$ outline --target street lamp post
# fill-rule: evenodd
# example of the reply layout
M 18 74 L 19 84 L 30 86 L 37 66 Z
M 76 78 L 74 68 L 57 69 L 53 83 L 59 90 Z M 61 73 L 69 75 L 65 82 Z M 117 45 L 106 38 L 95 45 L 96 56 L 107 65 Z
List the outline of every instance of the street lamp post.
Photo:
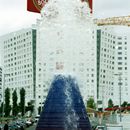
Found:
M 4 74 L 3 77 L 3 104 L 2 113 L 2 117 L 4 117 L 4 104 L 5 100 L 4 102 L 5 98 L 5 77 L 10 75 L 8 74 Z
M 113 74 L 117 76 L 118 76 L 119 84 L 118 82 L 119 88 L 119 105 L 120 109 L 119 107 L 120 117 L 120 122 L 122 122 L 121 107 L 121 99 L 122 101 L 121 96 L 121 89 L 122 81 L 121 83 L 122 78 L 121 77 L 122 73 L 117 73 L 119 74 Z

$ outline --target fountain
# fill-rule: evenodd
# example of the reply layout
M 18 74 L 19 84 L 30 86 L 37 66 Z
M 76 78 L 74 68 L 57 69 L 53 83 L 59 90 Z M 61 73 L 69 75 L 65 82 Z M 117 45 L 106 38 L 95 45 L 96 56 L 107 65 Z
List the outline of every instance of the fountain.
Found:
M 92 33 L 91 28 L 93 24 L 89 6 L 88 6 L 87 2 L 81 2 L 81 0 L 49 0 L 41 11 L 42 18 L 38 22 L 38 28 L 37 35 L 38 33 L 37 42 L 37 67 L 41 64 L 41 69 L 43 70 L 37 72 L 37 75 L 42 75 L 41 80 L 37 78 L 37 82 L 38 86 L 40 85 L 44 87 L 37 87 L 36 94 L 36 106 L 38 106 L 42 103 L 39 99 L 39 95 L 44 98 L 42 101 L 44 102 L 44 106 L 39 121 L 37 125 L 36 130 L 91 130 L 91 127 L 86 111 L 83 101 L 87 100 L 88 89 L 86 84 L 86 80 L 87 68 L 89 64 L 86 58 L 90 58 L 91 53 L 89 52 L 93 49 L 91 48 L 92 38 Z M 70 76 L 64 76 L 64 74 L 68 74 L 75 75 L 78 80 L 78 84 L 76 80 Z M 47 97 L 45 103 L 44 101 L 49 86 L 51 86 Z M 56 75 L 51 85 L 50 85 L 52 77 L 54 77 L 55 73 Z M 80 88 L 77 88 L 79 83 Z
M 96 41 L 93 37 L 93 30 L 92 32 L 93 25 L 92 18 L 89 7 L 87 2 L 81 2 L 81 0 L 49 0 L 41 11 L 42 19 L 38 20 L 37 41 L 37 51 L 36 64 L 37 70 L 41 69 L 41 71 L 37 71 L 36 80 L 36 86 L 42 86 L 40 87 L 36 87 L 36 114 L 38 114 L 39 107 L 41 107 L 41 102 L 44 102 L 50 85 L 51 81 L 55 74 L 66 74 L 75 75 L 77 80 L 80 87 L 80 91 L 84 102 L 86 101 L 90 95 L 96 98 L 96 82 L 95 84 L 96 78 L 96 71 L 94 71 L 96 67 L 96 60 L 95 56 L 96 48 Z M 93 80 L 87 75 L 93 71 L 94 78 L 94 82 L 89 85 L 88 86 L 88 81 Z M 44 98 L 39 99 L 39 96 Z
M 36 130 L 91 130 L 91 126 L 88 118 L 84 104 L 79 90 L 78 85 L 75 79 L 70 76 L 56 75 L 52 83 L 47 97 L 39 121 L 37 125 Z

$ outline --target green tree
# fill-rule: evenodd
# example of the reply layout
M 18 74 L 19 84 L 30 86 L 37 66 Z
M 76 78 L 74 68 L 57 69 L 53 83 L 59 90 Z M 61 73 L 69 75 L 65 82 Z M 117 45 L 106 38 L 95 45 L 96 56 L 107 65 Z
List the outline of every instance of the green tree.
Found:
M 130 103 L 128 103 L 127 106 L 130 106 Z
M 12 109 L 12 113 L 15 117 L 18 113 L 18 108 L 17 101 L 18 99 L 16 90 L 15 89 L 12 95 L 13 106 Z
M 0 108 L 0 116 L 2 116 L 3 108 L 3 103 L 2 101 Z
M 23 88 L 21 88 L 20 93 L 20 110 L 22 114 L 22 116 L 24 116 L 25 110 L 25 89 Z
M 94 109 L 96 109 L 96 105 L 93 98 L 89 98 L 89 100 L 87 102 L 87 107 Z
M 28 106 L 26 106 L 26 112 L 30 111 L 31 112 L 31 116 L 34 110 L 34 106 L 32 101 L 30 101 L 29 103 L 28 101 Z
M 123 107 L 127 107 L 128 102 L 124 101 L 121 106 Z
M 10 115 L 11 108 L 10 103 L 10 90 L 11 89 L 7 88 L 5 90 L 5 105 L 4 110 L 6 118 L 7 117 Z
M 114 105 L 112 99 L 109 99 L 108 102 L 108 108 L 112 108 Z

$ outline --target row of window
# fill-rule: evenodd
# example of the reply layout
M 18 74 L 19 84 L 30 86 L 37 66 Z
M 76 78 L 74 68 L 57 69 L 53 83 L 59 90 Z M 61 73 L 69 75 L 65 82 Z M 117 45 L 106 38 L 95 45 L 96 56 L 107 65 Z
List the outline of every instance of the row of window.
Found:
M 14 76 L 24 74 L 28 73 L 28 74 L 32 72 L 32 69 L 28 69 L 28 70 L 21 71 L 17 71 L 13 73 L 10 73 L 9 76 Z M 9 71 L 8 70 L 8 72 L 9 72 Z
M 103 59 L 100 61 L 108 64 L 113 65 L 114 65 L 114 61 L 109 60 L 105 59 Z
M 123 57 L 118 57 L 118 60 L 123 60 Z M 124 60 L 127 60 L 127 57 L 124 57 Z
M 12 52 L 8 51 L 3 52 L 5 53 L 4 58 L 9 58 L 17 55 L 18 57 L 20 55 L 21 57 L 21 54 L 25 53 L 26 54 L 30 52 L 32 52 L 32 47 L 30 47 L 16 51 L 12 51 L 14 50 L 10 51 Z M 7 53 L 8 53 L 8 54 L 7 55 Z
M 107 42 L 105 43 L 106 42 L 102 42 L 102 46 L 103 46 L 109 49 L 115 49 L 115 46 L 111 45 Z
M 12 76 L 8 78 L 6 78 L 6 81 L 12 81 L 23 80 L 27 80 L 27 79 L 32 77 L 32 74 L 29 74 L 20 76 L 14 77 L 12 77 Z
M 111 34 L 104 31 L 102 31 L 102 34 L 106 36 L 110 37 L 114 39 L 117 38 L 115 36 Z
M 124 43 L 122 42 L 118 42 L 118 45 L 122 45 Z M 128 42 L 124 42 L 125 46 L 127 43 Z
M 32 57 L 32 53 L 30 52 L 26 53 L 21 53 L 19 57 L 18 55 L 16 56 L 17 55 L 10 57 L 5 56 L 5 60 L 4 61 L 5 63 L 14 61 L 15 60 L 20 60 Z
M 120 36 L 116 39 L 121 40 L 124 38 L 126 41 L 127 39 L 127 37 L 125 37 L 127 36 L 123 37 Z
M 127 62 L 124 62 L 126 63 L 122 62 L 118 62 L 118 65 L 123 65 L 123 64 L 124 63 L 125 66 L 126 64 L 127 66 Z
M 127 47 L 125 46 L 126 47 L 118 46 L 118 50 L 122 50 L 124 47 L 124 50 L 127 50 Z
M 19 60 L 16 59 L 16 57 L 6 60 L 4 60 L 4 63 L 7 65 L 6 63 L 10 64 L 8 65 L 11 66 L 11 63 L 14 64 L 14 65 L 19 64 L 23 64 L 27 62 L 32 61 L 32 57 L 29 59 L 24 58 Z M 25 57 L 27 56 L 25 55 L 24 55 Z M 14 62 L 15 63 L 13 63 L 13 62 Z
M 6 80 L 5 85 L 8 86 L 14 86 L 19 85 L 17 86 L 22 85 L 20 86 L 30 84 L 34 83 L 32 81 L 32 80 L 27 80 L 23 81 L 16 81 L 18 82 L 14 81 L 9 81 L 7 82 Z
M 4 44 L 6 44 L 10 42 L 14 41 L 18 39 L 18 40 L 22 38 L 31 34 L 31 31 L 27 32 L 17 35 L 19 36 L 15 36 L 12 38 L 7 39 L 9 40 L 4 41 Z
M 113 53 L 108 54 L 104 53 L 101 53 L 101 56 L 104 57 L 112 59 L 114 59 Z M 112 52 L 113 52 L 113 51 L 112 50 Z M 111 55 L 110 56 L 110 54 L 111 54 Z
M 123 70 L 123 67 L 118 67 L 118 70 Z M 124 70 L 127 70 L 127 67 L 124 67 Z
M 101 67 L 108 69 L 110 69 L 114 70 L 114 66 L 109 64 L 101 64 Z
M 17 71 L 15 70 L 19 71 L 20 70 L 18 69 L 23 70 L 27 68 L 31 68 L 32 66 L 32 64 L 25 65 L 21 65 L 14 67 L 14 66 L 13 62 L 12 64 L 9 64 L 5 65 L 5 67 L 7 71 Z
M 117 84 L 122 86 L 123 85 L 123 82 L 117 82 L 119 83 Z M 126 82 L 124 84 L 126 86 L 129 84 Z M 123 88 L 122 87 L 122 89 L 123 89 Z

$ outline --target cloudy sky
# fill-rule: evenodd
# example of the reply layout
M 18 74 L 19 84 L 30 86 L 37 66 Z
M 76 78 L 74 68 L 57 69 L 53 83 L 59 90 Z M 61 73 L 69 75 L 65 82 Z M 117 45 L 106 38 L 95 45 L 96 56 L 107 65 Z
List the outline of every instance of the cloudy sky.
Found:
M 12 31 L 14 31 L 21 28 L 27 27 L 34 23 L 35 23 L 36 19 L 39 18 L 40 18 L 40 14 L 28 12 L 26 9 L 26 1 L 28 0 L 0 0 L 0 35 L 2 35 Z M 130 0 L 93 0 L 94 2 L 94 16 L 98 18 L 113 16 L 128 15 L 130 14 Z
M 101 17 L 116 16 L 123 16 L 130 15 L 130 0 L 93 0 L 94 2 L 94 13 L 96 17 Z

